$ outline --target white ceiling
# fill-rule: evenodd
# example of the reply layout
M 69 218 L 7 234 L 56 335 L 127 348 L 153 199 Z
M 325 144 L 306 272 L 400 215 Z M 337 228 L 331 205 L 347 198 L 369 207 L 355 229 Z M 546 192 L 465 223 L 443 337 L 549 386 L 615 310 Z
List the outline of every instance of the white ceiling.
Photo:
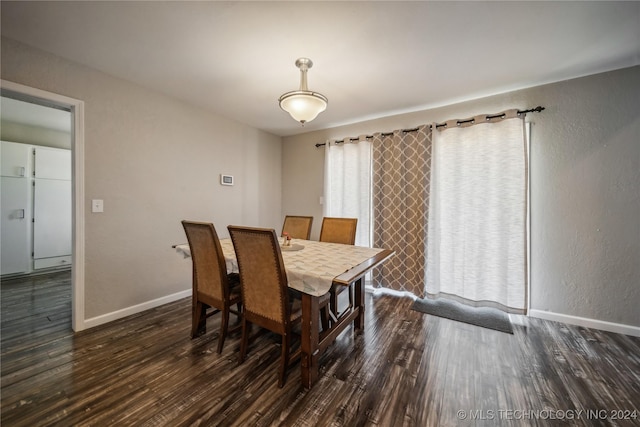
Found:
M 1 1 L 2 35 L 181 99 L 237 121 L 283 136 L 399 113 L 415 111 L 532 86 L 640 64 L 640 2 L 265 2 L 186 1 L 168 2 L 15 2 Z M 282 93 L 299 88 L 299 72 L 294 63 L 298 57 L 310 57 L 315 64 L 308 74 L 309 88 L 329 97 L 329 109 L 303 128 L 278 107 L 277 99 Z

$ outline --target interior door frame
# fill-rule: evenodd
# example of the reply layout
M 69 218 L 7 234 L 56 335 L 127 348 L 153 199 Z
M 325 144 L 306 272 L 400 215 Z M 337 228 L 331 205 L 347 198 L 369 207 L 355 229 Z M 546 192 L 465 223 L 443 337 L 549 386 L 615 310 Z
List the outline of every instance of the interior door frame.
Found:
M 72 121 L 71 147 L 72 151 L 72 204 L 72 318 L 72 329 L 77 333 L 85 328 L 85 300 L 84 296 L 85 286 L 85 205 L 84 182 L 84 101 L 5 80 L 0 80 L 0 86 L 3 94 L 10 93 L 13 98 L 46 106 L 58 106 L 70 109 Z

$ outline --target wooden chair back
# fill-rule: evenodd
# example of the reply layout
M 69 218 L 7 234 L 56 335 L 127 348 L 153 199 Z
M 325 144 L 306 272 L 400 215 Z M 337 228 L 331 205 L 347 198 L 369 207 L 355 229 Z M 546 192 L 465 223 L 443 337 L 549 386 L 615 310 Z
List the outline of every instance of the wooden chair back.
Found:
M 216 301 L 221 302 L 228 297 L 228 278 L 224 256 L 217 233 L 212 223 L 189 221 L 184 220 L 182 224 L 189 243 L 191 253 L 193 269 L 193 289 L 194 295 L 205 302 L 212 299 Z
M 312 216 L 294 216 L 286 215 L 284 221 L 281 236 L 283 236 L 285 232 L 288 233 L 291 238 L 298 239 L 302 239 L 309 240 L 312 226 L 313 218 Z
M 290 316 L 290 311 L 288 295 L 288 283 L 277 236 L 274 230 L 248 227 L 228 226 L 235 250 L 240 276 L 244 308 L 244 316 L 246 320 L 277 333 L 284 334 L 287 330 L 287 323 Z
M 319 241 L 323 242 L 347 244 L 350 245 L 354 245 L 355 241 L 357 224 L 357 218 L 347 218 L 325 217 L 324 216 L 322 224 Z
M 300 359 L 300 348 L 292 353 L 291 340 L 293 333 L 292 328 L 294 324 L 301 321 L 301 307 L 291 308 L 296 300 L 291 301 L 289 295 L 287 277 L 277 236 L 275 230 L 245 227 L 229 226 L 229 230 L 234 246 L 239 269 L 243 298 L 245 306 L 242 321 L 242 336 L 239 359 L 241 364 L 244 360 L 247 351 L 251 324 L 255 324 L 276 333 L 280 334 L 282 339 L 278 386 L 282 388 L 285 382 L 287 370 L 290 364 Z
M 220 329 L 217 352 L 221 354 L 229 327 L 229 314 L 233 313 L 240 319 L 242 300 L 239 283 L 239 278 L 237 274 L 227 274 L 226 264 L 220 242 L 214 226 L 210 223 L 190 221 L 184 220 L 182 224 L 189 243 L 193 267 L 192 312 L 192 323 L 191 334 L 192 338 L 206 333 L 206 318 L 221 312 Z M 237 305 L 237 310 L 232 310 L 231 305 Z

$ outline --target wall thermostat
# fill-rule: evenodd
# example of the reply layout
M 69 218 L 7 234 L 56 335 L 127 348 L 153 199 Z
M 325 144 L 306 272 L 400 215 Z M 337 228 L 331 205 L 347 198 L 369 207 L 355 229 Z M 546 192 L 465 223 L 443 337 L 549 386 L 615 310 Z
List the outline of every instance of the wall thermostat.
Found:
M 230 175 L 226 175 L 222 174 L 220 176 L 220 181 L 221 185 L 225 185 L 232 186 L 234 183 L 234 177 Z

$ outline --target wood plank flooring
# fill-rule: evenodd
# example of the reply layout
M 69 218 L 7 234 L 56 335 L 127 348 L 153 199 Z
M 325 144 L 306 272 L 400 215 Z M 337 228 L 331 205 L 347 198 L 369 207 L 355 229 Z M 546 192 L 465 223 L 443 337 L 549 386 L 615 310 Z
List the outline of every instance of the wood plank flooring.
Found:
M 251 344 L 246 362 L 238 366 L 239 335 L 230 335 L 221 355 L 216 354 L 218 315 L 209 319 L 207 335 L 190 340 L 190 299 L 185 299 L 76 334 L 70 328 L 70 274 L 66 272 L 32 278 L 3 281 L 1 291 L 1 426 L 218 426 L 407 426 L 562 425 L 640 425 L 640 339 L 632 337 L 517 316 L 512 335 L 411 311 L 411 299 L 379 294 L 366 294 L 366 328 L 361 334 L 347 329 L 321 358 L 320 381 L 307 392 L 301 387 L 299 364 L 292 368 L 283 389 L 276 387 L 280 338 L 266 333 Z

